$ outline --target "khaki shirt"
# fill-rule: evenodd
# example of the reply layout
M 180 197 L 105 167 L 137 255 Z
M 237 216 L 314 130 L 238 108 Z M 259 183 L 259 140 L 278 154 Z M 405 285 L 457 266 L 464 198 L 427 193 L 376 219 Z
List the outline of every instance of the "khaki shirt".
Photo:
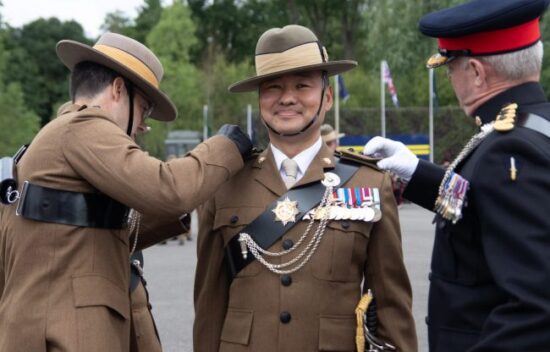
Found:
M 235 277 L 230 285 L 224 261 L 224 247 L 230 239 L 256 218 L 273 202 L 287 191 L 275 164 L 269 148 L 255 160 L 248 162 L 243 170 L 222 186 L 213 198 L 199 208 L 200 218 L 198 244 L 198 261 L 195 284 L 194 352 L 260 351 L 264 352 L 319 351 L 355 351 L 356 320 L 354 311 L 364 287 L 363 282 L 374 291 L 378 304 L 379 337 L 397 346 L 399 351 L 417 351 L 415 327 L 411 310 L 411 286 L 404 266 L 397 209 L 388 175 L 363 165 L 343 187 L 376 187 L 380 190 L 382 218 L 377 223 L 346 220 L 330 221 L 319 246 L 309 262 L 298 271 L 289 275 L 291 282 L 271 272 L 257 261 L 252 262 Z M 324 145 L 297 186 L 322 180 L 325 172 L 333 170 L 335 159 Z M 289 239 L 296 243 L 307 227 L 307 221 L 301 221 L 280 238 L 269 250 L 278 252 L 283 250 L 282 244 Z M 284 257 L 274 263 L 286 262 L 297 254 L 293 253 Z M 290 319 L 285 324 L 280 317 L 285 312 Z
M 47 351 L 128 351 L 130 335 L 129 266 L 129 241 L 127 229 L 118 230 L 87 228 L 33 221 L 15 215 L 15 206 L 0 206 L 0 290 L 0 346 L 0 351 L 34 352 Z M 235 144 L 223 136 L 214 137 L 196 147 L 187 157 L 164 162 L 149 156 L 100 108 L 84 108 L 74 105 L 65 109 L 59 117 L 48 124 L 38 133 L 17 167 L 17 175 L 20 186 L 25 180 L 41 186 L 76 192 L 101 192 L 144 214 L 140 247 L 151 244 L 167 235 L 164 230 L 173 229 L 180 215 L 193 209 L 210 197 L 225 181 L 244 165 Z M 148 223 L 147 218 L 156 220 Z

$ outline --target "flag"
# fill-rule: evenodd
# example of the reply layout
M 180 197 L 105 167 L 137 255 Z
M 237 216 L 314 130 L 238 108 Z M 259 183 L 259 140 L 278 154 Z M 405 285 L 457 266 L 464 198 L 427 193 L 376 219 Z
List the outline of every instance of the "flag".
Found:
M 397 95 L 396 88 L 393 82 L 390 71 L 387 61 L 384 60 L 382 64 L 383 68 L 383 72 L 384 82 L 388 87 L 389 93 L 390 91 L 392 101 L 395 107 L 399 107 L 399 103 Z
M 337 75 L 339 90 L 339 96 L 340 98 L 344 103 L 349 99 L 350 95 L 347 89 L 346 89 L 342 75 Z

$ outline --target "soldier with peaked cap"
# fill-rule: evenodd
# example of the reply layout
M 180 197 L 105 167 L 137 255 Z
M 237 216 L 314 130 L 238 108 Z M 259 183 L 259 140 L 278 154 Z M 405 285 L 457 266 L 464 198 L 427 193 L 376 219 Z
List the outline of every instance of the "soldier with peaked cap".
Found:
M 259 38 L 256 48 L 256 76 L 234 84 L 228 89 L 232 92 L 258 91 L 261 118 L 268 131 L 270 142 L 269 148 L 247 162 L 243 170 L 229 180 L 199 211 L 198 261 L 195 282 L 194 351 L 199 352 L 258 351 L 268 352 L 301 351 L 356 351 L 356 321 L 355 309 L 362 294 L 372 289 L 378 305 L 378 337 L 397 347 L 399 351 L 417 351 L 415 328 L 411 310 L 411 289 L 403 260 L 398 217 L 389 177 L 374 166 L 366 166 L 361 154 L 358 162 L 344 165 L 322 141 L 320 131 L 326 113 L 332 107 L 333 97 L 328 77 L 356 67 L 355 61 L 329 61 L 326 50 L 312 31 L 298 24 L 268 30 Z M 358 329 L 362 336 L 363 324 Z
M 382 168 L 391 170 L 409 182 L 405 190 L 404 197 L 436 213 L 436 234 L 431 267 L 428 315 L 427 319 L 430 351 L 454 352 L 471 351 L 550 351 L 550 289 L 550 219 L 547 208 L 550 196 L 550 104 L 539 82 L 543 51 L 540 35 L 539 22 L 549 0 L 477 0 L 426 15 L 420 22 L 421 33 L 438 38 L 439 52 L 427 62 L 429 67 L 447 65 L 448 75 L 462 109 L 477 120 L 480 129 L 446 170 L 428 162 L 420 161 L 401 144 L 377 137 L 366 145 L 365 153 L 386 156 L 378 165 Z
M 199 145 L 185 157 L 166 162 L 155 159 L 139 148 L 134 139 L 136 134 L 146 130 L 146 116 L 169 122 L 176 117 L 176 109 L 168 97 L 158 88 L 163 74 L 161 62 L 148 48 L 133 39 L 113 33 L 105 33 L 93 47 L 65 39 L 57 44 L 57 55 L 71 71 L 71 93 L 73 104 L 62 109 L 59 116 L 38 133 L 16 166 L 19 196 L 15 204 L 0 205 L 0 294 L 0 351 L 34 352 L 47 351 L 130 351 L 129 256 L 131 252 L 162 240 L 156 234 L 171 236 L 181 232 L 179 217 L 210 197 L 216 189 L 243 166 L 243 157 L 251 151 L 251 144 L 247 137 L 234 126 L 224 126 L 220 134 Z

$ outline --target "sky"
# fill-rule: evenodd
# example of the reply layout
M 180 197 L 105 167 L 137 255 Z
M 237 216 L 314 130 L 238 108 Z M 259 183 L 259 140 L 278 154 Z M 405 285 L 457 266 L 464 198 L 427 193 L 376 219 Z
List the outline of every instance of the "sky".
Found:
M 145 2 L 142 0 L 0 0 L 4 4 L 0 9 L 3 21 L 14 27 L 20 27 L 25 24 L 41 17 L 56 17 L 63 21 L 74 19 L 84 27 L 86 37 L 95 38 L 101 33 L 100 28 L 104 20 L 106 14 L 117 10 L 121 11 L 131 18 L 135 18 L 138 8 Z

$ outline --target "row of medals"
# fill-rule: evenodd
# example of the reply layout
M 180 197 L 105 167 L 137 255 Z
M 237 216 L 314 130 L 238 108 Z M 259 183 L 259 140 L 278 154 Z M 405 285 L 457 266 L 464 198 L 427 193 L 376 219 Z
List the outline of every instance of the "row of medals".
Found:
M 308 221 L 312 219 L 316 220 L 320 220 L 326 217 L 328 212 L 328 220 L 354 220 L 368 222 L 375 222 L 381 219 L 382 214 L 376 203 L 370 202 L 363 202 L 359 205 L 347 203 L 335 198 L 332 192 L 329 196 L 328 206 L 314 208 L 304 215 L 303 220 Z M 283 222 L 283 226 L 290 222 L 295 222 L 295 216 L 300 213 L 297 201 L 292 201 L 287 197 L 282 201 L 278 201 L 277 205 L 273 211 L 275 215 L 275 220 Z M 326 173 L 323 185 L 333 187 L 338 185 L 340 181 L 339 177 L 332 173 Z

